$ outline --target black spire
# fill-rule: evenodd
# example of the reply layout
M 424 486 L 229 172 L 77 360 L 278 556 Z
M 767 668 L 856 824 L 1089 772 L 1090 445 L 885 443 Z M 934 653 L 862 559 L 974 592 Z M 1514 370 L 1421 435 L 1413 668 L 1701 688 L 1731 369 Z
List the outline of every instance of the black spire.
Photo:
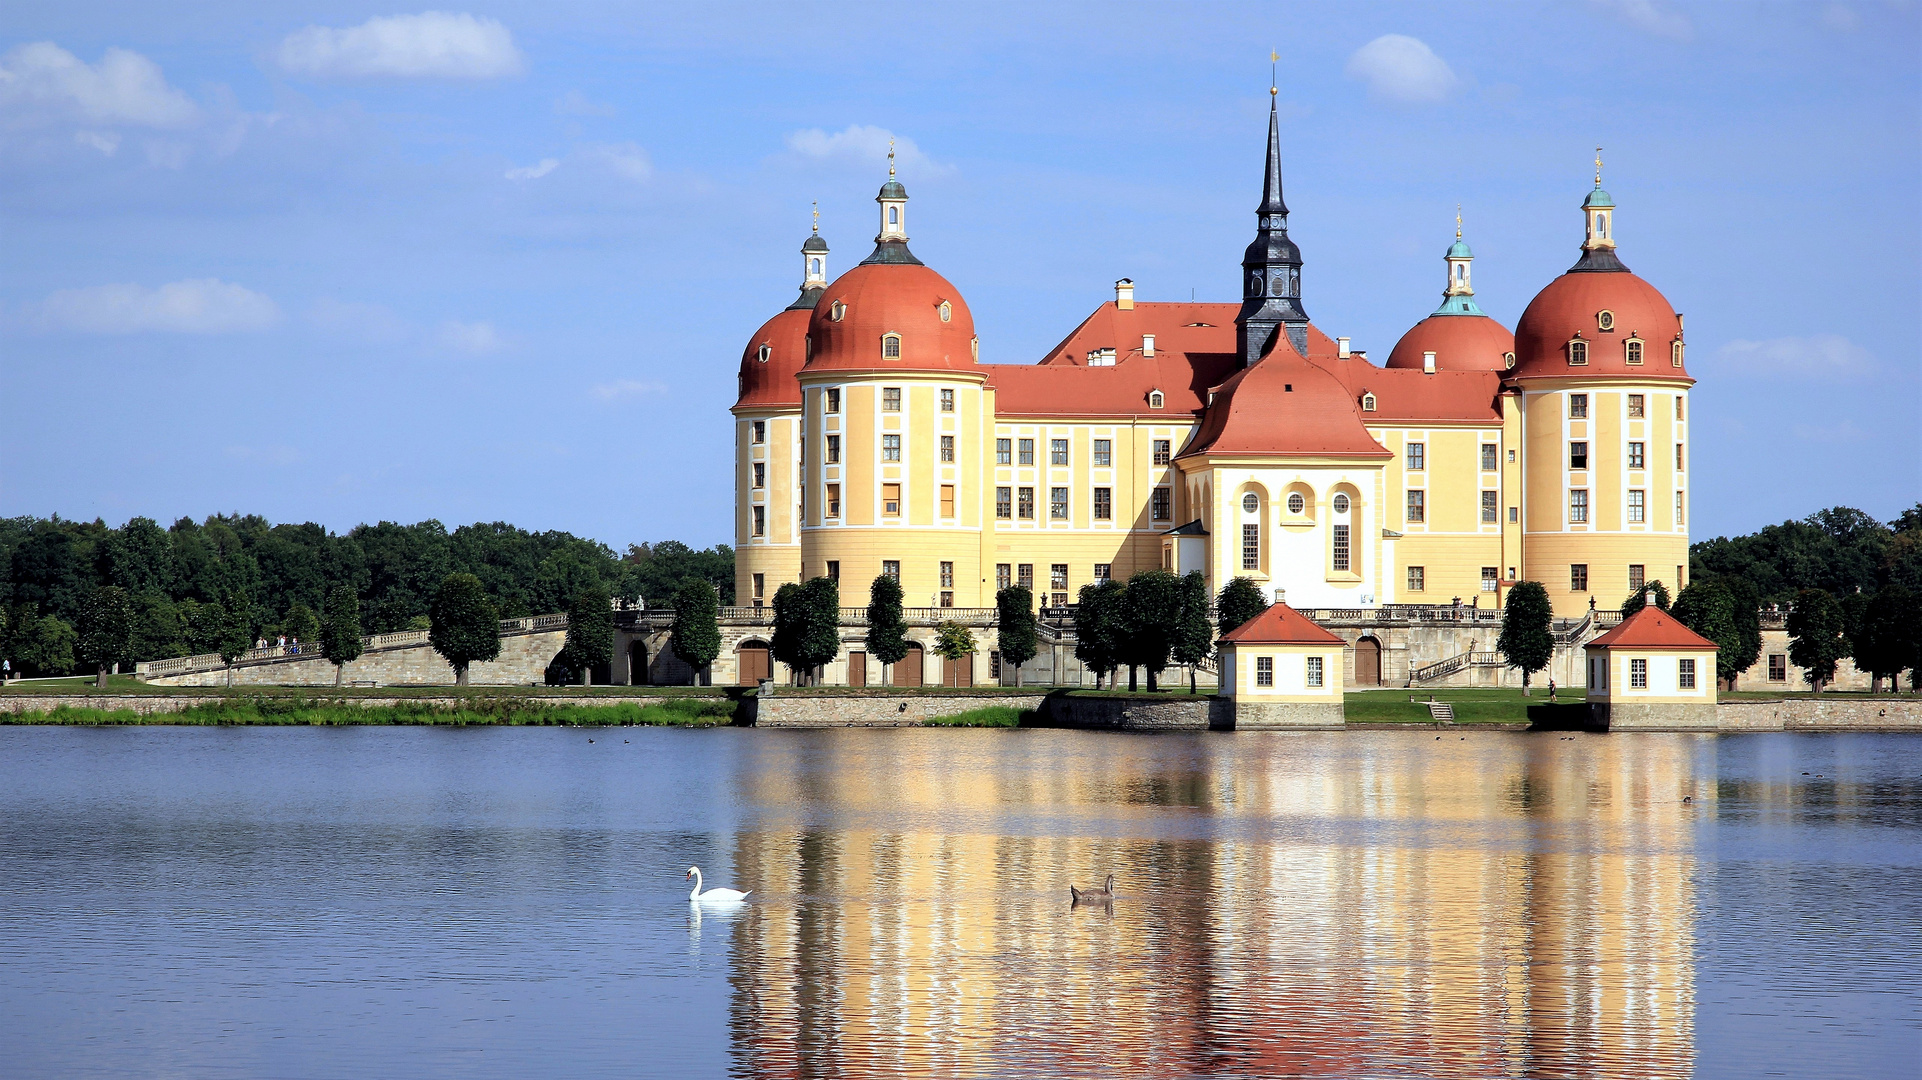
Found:
M 1236 318 L 1238 347 L 1244 367 L 1252 365 L 1272 347 L 1277 329 L 1284 329 L 1295 348 L 1305 356 L 1307 316 L 1300 302 L 1300 250 L 1287 236 L 1287 210 L 1282 191 L 1278 113 L 1273 99 L 1277 90 L 1271 87 L 1271 108 L 1263 198 L 1257 210 L 1258 223 L 1257 236 L 1245 251 L 1243 265 L 1244 302 Z

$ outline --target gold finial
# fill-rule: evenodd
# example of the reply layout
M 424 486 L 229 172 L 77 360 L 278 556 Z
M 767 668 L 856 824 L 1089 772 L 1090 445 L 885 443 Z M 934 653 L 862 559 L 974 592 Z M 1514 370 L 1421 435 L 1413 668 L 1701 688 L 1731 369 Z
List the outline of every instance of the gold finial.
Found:
M 1602 153 L 1602 147 L 1598 146 L 1596 150 L 1595 166 L 1596 170 L 1595 179 L 1595 187 L 1600 190 L 1601 184 L 1603 163 L 1601 155 Z
M 812 214 L 813 220 L 813 231 L 818 235 L 818 224 L 819 220 L 818 201 L 813 202 L 813 210 Z
M 1456 238 L 1458 241 L 1462 239 L 1462 223 L 1461 204 L 1458 204 L 1456 218 Z
M 1278 79 L 1276 74 L 1278 62 L 1278 51 L 1271 49 L 1271 98 L 1278 94 Z
M 896 173 L 895 166 L 895 140 L 891 136 L 888 155 L 889 165 L 889 176 L 891 180 L 895 178 Z

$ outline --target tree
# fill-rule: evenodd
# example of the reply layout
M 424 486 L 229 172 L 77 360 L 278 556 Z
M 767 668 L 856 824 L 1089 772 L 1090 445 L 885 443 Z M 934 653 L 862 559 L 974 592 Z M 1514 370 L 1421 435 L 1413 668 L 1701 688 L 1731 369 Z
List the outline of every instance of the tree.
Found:
M 37 676 L 57 676 L 69 674 L 74 668 L 74 650 L 76 635 L 72 626 L 56 616 L 35 614 L 32 605 L 26 605 L 28 616 L 16 634 L 13 659 L 22 672 L 29 672 Z
M 1156 692 L 1158 673 L 1168 665 L 1181 611 L 1182 600 L 1180 579 L 1167 570 L 1139 571 L 1130 578 L 1123 607 L 1125 632 L 1122 660 L 1130 667 L 1130 691 L 1135 690 L 1135 668 L 1146 669 L 1149 693 Z
M 1662 581 L 1657 579 L 1647 581 L 1642 588 L 1631 593 L 1621 606 L 1621 614 L 1624 619 L 1640 611 L 1646 604 L 1648 590 L 1653 590 L 1656 594 L 1656 601 L 1658 609 L 1665 611 L 1669 610 L 1671 601 L 1668 589 Z
M 1898 688 L 1899 675 L 1902 670 L 1913 665 L 1919 644 L 1922 640 L 1922 612 L 1915 595 L 1899 584 L 1892 584 L 1874 593 L 1855 632 L 1852 644 L 1856 666 L 1871 674 L 1871 691 L 1878 689 L 1883 678 L 1888 677 L 1892 691 Z
M 772 658 L 788 666 L 798 686 L 805 680 L 801 660 L 804 616 L 800 583 L 790 582 L 781 585 L 772 599 L 773 623 L 770 644 L 770 653 Z
M 1038 638 L 1033 596 L 1031 590 L 1019 585 L 1012 585 L 1001 589 L 996 593 L 998 649 L 1005 672 L 1010 665 L 1014 673 L 1014 686 L 1021 686 L 1020 667 L 1038 654 Z
M 1733 654 L 1718 654 L 1718 670 L 1725 661 L 1734 673 L 1746 671 L 1761 657 L 1762 641 L 1760 618 L 1760 595 L 1752 582 L 1739 579 L 1721 579 L 1730 596 L 1730 610 L 1738 635 L 1738 644 Z M 1729 677 L 1729 688 L 1732 692 L 1736 687 L 1737 674 Z
M 564 665 L 579 672 L 583 686 L 592 685 L 593 666 L 610 663 L 612 658 L 614 627 L 611 599 L 606 589 L 598 584 L 582 586 L 572 597 L 568 609 L 568 628 L 560 659 Z
M 890 575 L 877 575 L 871 584 L 866 643 L 870 656 L 883 665 L 892 665 L 904 659 L 909 651 L 905 623 L 902 610 L 902 592 L 898 579 Z
M 1511 588 L 1503 612 L 1502 625 L 1497 644 L 1508 666 L 1521 669 L 1525 696 L 1529 695 L 1532 674 L 1547 667 L 1553 655 L 1554 643 L 1551 633 L 1552 606 L 1545 588 L 1539 582 L 1521 581 Z
M 810 579 L 801 585 L 799 596 L 800 620 L 798 628 L 798 656 L 801 668 L 810 683 L 818 682 L 819 669 L 834 660 L 840 654 L 840 607 L 837 581 L 823 576 Z
M 185 627 L 179 607 L 162 595 L 149 592 L 132 597 L 133 625 L 129 650 L 136 661 L 164 659 L 189 655 Z
M 1840 597 L 1837 602 L 1842 615 L 1842 633 L 1846 651 L 1844 655 L 1852 658 L 1856 656 L 1857 639 L 1874 593 L 1854 592 Z
M 468 573 L 453 573 L 444 578 L 429 609 L 429 644 L 454 668 L 457 686 L 468 686 L 470 664 L 479 661 L 492 661 L 499 656 L 500 646 L 498 609 L 486 593 L 478 577 Z
M 1247 577 L 1237 577 L 1230 580 L 1222 589 L 1217 600 L 1217 627 L 1220 636 L 1225 636 L 1265 610 L 1269 605 L 1255 582 Z
M 124 589 L 113 586 L 103 586 L 96 589 L 82 611 L 76 631 L 75 652 L 80 663 L 96 671 L 96 686 L 103 689 L 107 687 L 109 669 L 123 663 L 131 663 L 131 643 L 133 612 Z
M 333 587 L 326 600 L 320 634 L 322 655 L 336 666 L 336 687 L 341 685 L 345 664 L 357 660 L 363 652 L 363 636 L 361 631 L 359 598 L 351 585 L 339 584 Z
M 670 648 L 674 655 L 696 670 L 698 680 L 709 676 L 709 667 L 720 652 L 721 640 L 718 624 L 718 599 L 714 586 L 704 579 L 696 577 L 684 580 L 674 594 L 675 614 L 670 636 Z
M 1197 569 L 1181 578 L 1181 607 L 1172 644 L 1171 656 L 1175 663 L 1189 667 L 1191 693 L 1196 692 L 1196 667 L 1213 652 L 1213 629 L 1208 620 L 1209 592 L 1204 575 Z
M 1076 645 L 1075 654 L 1086 667 L 1096 672 L 1098 687 L 1106 676 L 1111 687 L 1113 673 L 1121 662 L 1125 628 L 1123 606 L 1125 602 L 1126 586 L 1111 578 L 1081 588 L 1075 614 Z
M 1742 634 L 1736 620 L 1732 594 L 1722 582 L 1712 579 L 1706 581 L 1698 580 L 1684 588 L 1676 598 L 1671 612 L 1680 623 L 1717 644 L 1717 677 L 1726 685 L 1732 685 L 1732 681 L 1744 668 L 1734 666 L 1740 655 Z
M 233 686 L 233 663 L 253 647 L 254 631 L 251 602 L 245 593 L 235 591 L 228 594 L 221 606 L 221 621 L 216 648 L 227 670 L 227 686 Z
M 976 649 L 976 642 L 968 628 L 953 620 L 949 620 L 942 623 L 937 627 L 936 652 L 946 660 L 957 662 L 963 658 L 972 656 Z
M 319 621 L 312 608 L 304 602 L 297 601 L 289 606 L 286 617 L 283 621 L 283 632 L 289 637 L 290 643 L 297 642 L 303 643 L 306 647 L 302 652 L 311 652 L 319 631 Z
M 1805 677 L 1817 692 L 1832 679 L 1839 661 L 1849 653 L 1843 633 L 1843 614 L 1840 604 L 1827 591 L 1816 589 L 1798 590 L 1786 623 L 1790 637 L 1789 656 L 1792 662 L 1805 669 Z

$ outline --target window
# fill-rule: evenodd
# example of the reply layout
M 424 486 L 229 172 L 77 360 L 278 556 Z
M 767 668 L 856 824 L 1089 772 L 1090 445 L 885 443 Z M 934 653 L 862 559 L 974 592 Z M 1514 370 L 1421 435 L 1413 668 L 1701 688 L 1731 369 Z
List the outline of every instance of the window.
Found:
M 1164 407 L 1164 395 L 1160 390 L 1155 390 L 1150 392 L 1148 399 L 1150 408 L 1155 409 L 1160 409 Z
M 997 590 L 1009 588 L 1012 584 L 1012 564 L 996 564 L 996 586 Z
M 766 422 L 761 420 L 752 421 L 751 428 L 751 442 L 755 444 L 763 444 L 766 440 Z
M 1420 489 L 1414 489 L 1406 492 L 1406 506 L 1405 520 L 1410 523 L 1425 523 L 1425 491 Z
M 1580 339 L 1569 342 L 1567 346 L 1568 362 L 1570 366 L 1585 366 L 1588 362 L 1588 344 Z
M 888 206 L 888 217 L 890 226 L 899 224 L 899 206 Z
M 1628 443 L 1628 467 L 1632 470 L 1640 470 L 1644 468 L 1644 442 L 1632 441 Z
M 1324 658 L 1319 656 L 1309 656 L 1306 662 L 1306 684 L 1311 687 L 1323 687 L 1324 673 Z
M 1425 470 L 1425 443 L 1419 442 L 1412 442 L 1407 444 L 1406 453 L 1407 469 L 1413 471 Z
M 939 593 L 939 606 L 943 608 L 949 608 L 953 607 L 953 599 L 954 595 L 952 591 L 943 589 Z
M 841 440 L 839 435 L 835 434 L 826 435 L 826 461 L 830 464 L 840 463 L 840 448 Z
M 1645 566 L 1641 564 L 1629 564 L 1628 569 L 1628 582 L 1630 592 L 1636 592 L 1642 590 L 1646 586 Z
M 1675 524 L 1680 527 L 1686 523 L 1685 505 L 1685 493 L 1678 491 L 1675 495 Z
M 1069 488 L 1062 486 L 1057 486 L 1050 489 L 1050 517 L 1054 520 L 1065 520 L 1069 518 Z
M 1155 521 L 1172 521 L 1172 488 L 1162 486 L 1153 488 L 1151 495 L 1151 519 Z
M 1480 445 L 1480 471 L 1497 471 L 1499 462 L 1498 449 L 1496 444 L 1489 443 Z
M 1570 569 L 1570 592 L 1588 592 L 1588 566 L 1584 564 L 1571 564 Z
M 1166 465 L 1170 463 L 1171 455 L 1171 440 L 1158 439 L 1152 441 L 1152 464 L 1157 465 Z
M 1627 365 L 1639 366 L 1644 363 L 1644 342 L 1637 340 L 1631 340 L 1625 343 L 1625 356 Z M 1635 398 L 1640 395 L 1630 395 Z
M 883 453 L 882 460 L 886 462 L 901 462 L 901 436 L 897 434 L 884 434 L 882 438 L 882 449 Z
M 1107 439 L 1094 439 L 1093 444 L 1093 467 L 1104 468 L 1112 466 L 1112 441 Z
M 1648 661 L 1644 658 L 1631 658 L 1630 663 L 1630 688 L 1635 689 L 1646 689 L 1648 685 Z
M 1351 506 L 1347 494 L 1338 494 L 1332 499 L 1332 507 L 1335 512 L 1339 514 L 1346 514 Z
M 1058 591 L 1068 590 L 1069 568 L 1067 564 L 1051 564 L 1050 573 L 1050 579 L 1051 589 Z
M 1407 590 L 1413 592 L 1425 591 L 1425 566 L 1408 566 L 1406 572 Z
M 882 575 L 898 580 L 900 577 L 900 564 L 898 560 L 883 560 L 881 564 L 881 571 Z
M 838 583 L 839 579 L 839 561 L 835 560 L 829 560 L 826 562 L 827 576 L 830 580 Z
M 752 507 L 753 536 L 764 536 L 766 531 L 766 508 L 762 506 L 756 506 Z
M 765 487 L 765 477 L 766 467 L 765 463 L 755 462 L 752 466 L 752 487 L 757 489 Z
M 1582 471 L 1588 469 L 1588 443 L 1584 441 L 1574 441 L 1569 444 L 1569 469 L 1575 471 Z
M 838 414 L 840 410 L 841 392 L 838 388 L 831 388 L 825 391 L 825 411 L 830 414 Z
M 1335 524 L 1332 529 L 1332 569 L 1339 572 L 1349 572 L 1350 560 L 1350 527 L 1345 524 Z
M 1684 453 L 1683 444 L 1677 443 L 1675 446 L 1675 470 L 1679 472 L 1684 471 Z
M 1683 658 L 1678 660 L 1678 689 L 1691 690 L 1696 689 L 1696 660 L 1692 658 Z
M 1627 414 L 1629 419 L 1645 419 L 1645 394 L 1628 394 L 1627 399 Z
M 951 322 L 952 316 L 952 303 L 943 299 L 938 308 L 939 312 L 939 316 L 942 322 Z
M 1584 489 L 1572 489 L 1569 493 L 1569 522 L 1579 524 L 1584 524 L 1588 522 L 1588 491 Z
M 956 501 L 954 484 L 943 484 L 940 489 L 941 509 L 941 516 L 945 518 L 954 518 L 956 514 L 955 505 Z
M 1111 488 L 1105 487 L 1095 487 L 1093 498 L 1093 517 L 1097 520 L 1112 520 L 1112 495 Z
M 954 564 L 950 561 L 940 561 L 939 566 L 939 587 L 944 588 L 952 588 L 954 584 Z
M 1631 489 L 1628 493 L 1628 522 L 1633 523 L 1646 523 L 1646 491 L 1639 489 Z
M 1243 496 L 1242 504 L 1242 508 L 1245 513 L 1253 514 L 1257 512 L 1259 508 L 1259 497 L 1252 493 L 1249 493 Z
M 1033 564 L 1017 564 L 1017 584 L 1021 587 L 1032 591 L 1034 584 Z
M 768 362 L 771 358 L 772 351 L 771 346 L 764 344 L 757 349 L 757 358 L 759 362 L 764 363 Z
M 1377 397 L 1371 393 L 1364 393 L 1361 399 L 1361 407 L 1363 411 L 1372 412 L 1377 410 Z
M 942 435 L 940 439 L 939 451 L 940 455 L 940 461 L 946 463 L 953 463 L 955 459 L 955 437 L 950 435 Z
M 1481 592 L 1493 593 L 1497 591 L 1499 579 L 1498 568 L 1489 566 L 1480 567 Z
M 1093 571 L 1093 581 L 1097 584 L 1104 582 L 1110 579 L 1111 575 L 1111 564 L 1094 564 Z
M 1035 506 L 1034 489 L 1030 487 L 1021 487 L 1018 491 L 1018 515 L 1021 519 L 1030 520 L 1035 519 Z
M 1480 493 L 1480 522 L 1486 524 L 1498 524 L 1499 511 L 1498 504 L 1498 492 L 1490 490 L 1485 490 Z
M 1019 439 L 1019 450 L 1018 465 L 1031 466 L 1035 464 L 1034 453 L 1034 439 Z
M 995 515 L 998 520 L 1010 520 L 1012 516 L 1012 488 L 1004 486 L 996 487 L 996 508 Z
M 1051 465 L 1064 466 L 1069 465 L 1069 445 L 1067 439 L 1052 439 L 1050 453 Z
M 884 483 L 882 487 L 883 515 L 898 516 L 901 512 L 901 483 Z
M 1274 683 L 1274 658 L 1270 656 L 1261 656 L 1256 658 L 1255 667 L 1255 682 L 1257 686 L 1272 687 Z
M 1289 513 L 1299 515 L 1305 511 L 1305 498 L 1301 493 L 1295 492 L 1288 495 L 1286 503 Z
M 1787 681 L 1787 659 L 1785 654 L 1769 654 L 1768 659 L 1768 680 L 1773 681 Z
M 900 412 L 902 399 L 901 389 L 897 387 L 883 388 L 883 411 L 888 412 Z
M 765 597 L 765 575 L 762 573 L 756 573 L 752 575 L 752 589 L 753 597 L 757 602 Z
M 996 441 L 996 465 L 1010 465 L 1012 461 L 1011 439 L 999 438 Z
M 940 391 L 940 411 L 945 412 L 955 412 L 955 391 L 950 388 L 945 388 Z
M 1569 419 L 1586 419 L 1588 415 L 1588 395 L 1583 393 L 1569 395 Z
M 1678 421 L 1684 420 L 1685 416 L 1684 399 L 1678 395 L 1674 400 L 1674 418 Z
M 1518 507 L 1511 505 L 1508 509 L 1508 522 L 1515 525 L 1519 520 Z
M 836 300 L 831 304 L 829 312 L 831 320 L 837 322 L 842 321 L 845 316 L 847 308 L 845 304 L 841 300 Z
M 829 518 L 838 518 L 841 512 L 840 507 L 840 485 L 836 483 L 826 484 L 826 513 Z
M 1684 362 L 1684 344 L 1681 340 L 1672 341 L 1671 348 L 1671 363 L 1673 367 L 1682 367 Z
M 1614 328 L 1614 316 L 1612 311 L 1604 310 L 1598 313 L 1598 329 L 1605 331 L 1612 331 Z
M 1258 570 L 1260 566 L 1260 526 L 1256 524 L 1244 524 L 1242 528 L 1241 555 L 1241 567 L 1246 570 Z

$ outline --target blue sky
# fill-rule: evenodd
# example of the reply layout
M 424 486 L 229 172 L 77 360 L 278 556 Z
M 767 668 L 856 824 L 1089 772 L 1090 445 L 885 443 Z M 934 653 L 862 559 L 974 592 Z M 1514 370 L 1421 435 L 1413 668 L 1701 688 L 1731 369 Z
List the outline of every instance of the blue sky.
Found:
M 990 362 L 1034 363 L 1128 276 L 1146 299 L 1233 299 L 1260 187 L 1270 48 L 1278 49 L 1287 199 L 1305 260 L 1304 303 L 1319 326 L 1381 357 L 1436 304 L 1457 202 L 1476 253 L 1477 302 L 1510 328 L 1531 296 L 1575 261 L 1595 145 L 1603 145 L 1624 260 L 1686 313 L 1695 388 L 1694 534 L 1701 539 L 1848 503 L 1885 519 L 1922 497 L 1922 265 L 1914 208 L 1922 187 L 1922 14 L 1915 3 L 1681 4 L 1642 0 L 1534 5 L 912 5 L 659 8 L 495 3 L 428 13 L 352 4 L 96 4 L 10 3 L 0 25 L 0 512 L 121 520 L 238 511 L 344 529 L 364 520 L 504 520 L 608 541 L 728 541 L 733 377 L 747 335 L 794 296 L 812 200 L 839 271 L 866 255 L 888 136 L 900 139 L 914 251 L 963 290 Z

